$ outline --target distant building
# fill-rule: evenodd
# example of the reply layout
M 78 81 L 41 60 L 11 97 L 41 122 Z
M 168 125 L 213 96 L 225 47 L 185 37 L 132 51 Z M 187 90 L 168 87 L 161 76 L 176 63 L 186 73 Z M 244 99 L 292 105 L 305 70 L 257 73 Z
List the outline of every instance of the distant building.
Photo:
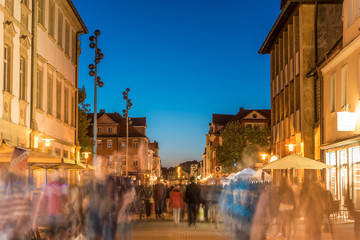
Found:
M 213 114 L 212 121 L 209 125 L 209 131 L 206 135 L 206 144 L 204 156 L 203 167 L 204 170 L 203 177 L 206 177 L 210 175 L 215 173 L 215 167 L 217 164 L 218 160 L 216 156 L 216 146 L 220 145 L 221 137 L 221 130 L 226 127 L 229 122 L 238 121 L 245 127 L 270 127 L 270 117 L 271 111 L 268 109 L 263 109 L 245 110 L 244 108 L 240 108 L 240 111 L 235 115 Z
M 97 156 L 103 163 L 108 172 L 118 175 L 125 175 L 126 163 L 128 163 L 128 175 L 140 180 L 144 179 L 145 175 L 154 171 L 159 174 L 159 150 L 157 141 L 152 144 L 146 135 L 146 117 L 136 118 L 128 118 L 130 119 L 128 127 L 128 161 L 126 161 L 126 119 L 122 117 L 119 113 L 105 113 L 105 110 L 100 110 L 100 113 L 96 115 L 98 116 L 97 125 Z M 93 113 L 89 113 L 88 116 L 91 120 L 91 124 L 88 130 L 88 134 L 92 139 L 93 135 Z
M 151 171 L 152 176 L 161 177 L 161 162 L 159 154 L 159 146 L 158 142 L 154 141 L 155 142 L 149 143 L 149 147 L 148 151 L 149 155 L 148 164 L 148 168 L 152 170 Z

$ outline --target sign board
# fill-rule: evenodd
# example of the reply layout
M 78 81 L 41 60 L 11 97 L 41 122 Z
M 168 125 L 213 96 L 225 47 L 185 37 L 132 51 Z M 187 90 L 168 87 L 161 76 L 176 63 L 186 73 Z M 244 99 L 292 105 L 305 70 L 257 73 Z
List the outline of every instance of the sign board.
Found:
M 220 174 L 215 174 L 215 179 L 221 179 L 222 175 Z
M 340 131 L 354 131 L 355 129 L 357 120 L 355 112 L 337 112 L 337 130 Z
M 215 172 L 217 173 L 221 173 L 222 169 L 222 167 L 220 166 L 215 166 Z

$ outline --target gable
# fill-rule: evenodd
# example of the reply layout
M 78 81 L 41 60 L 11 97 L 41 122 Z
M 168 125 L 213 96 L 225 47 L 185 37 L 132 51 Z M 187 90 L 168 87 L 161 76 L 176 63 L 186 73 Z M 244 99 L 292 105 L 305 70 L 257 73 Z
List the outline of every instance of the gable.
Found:
M 107 114 L 103 114 L 99 119 L 98 117 L 98 124 L 116 124 L 116 122 L 110 118 Z
M 263 115 L 258 112 L 254 110 L 255 111 L 252 111 L 243 118 L 244 119 L 248 119 L 249 121 L 249 119 L 253 120 L 257 119 L 255 120 L 266 120 L 267 118 L 263 116 Z

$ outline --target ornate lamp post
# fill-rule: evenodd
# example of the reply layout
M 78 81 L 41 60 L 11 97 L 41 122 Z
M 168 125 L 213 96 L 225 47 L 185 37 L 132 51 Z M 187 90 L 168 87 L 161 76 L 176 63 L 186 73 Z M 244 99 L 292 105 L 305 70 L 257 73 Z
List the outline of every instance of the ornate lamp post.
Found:
M 99 76 L 97 76 L 97 64 L 99 64 L 104 55 L 98 47 L 97 45 L 98 41 L 97 39 L 100 34 L 100 30 L 95 30 L 94 35 L 93 35 L 89 38 L 91 42 L 90 44 L 90 48 L 95 48 L 95 56 L 94 63 L 96 64 L 89 64 L 89 68 L 90 70 L 89 75 L 93 77 L 94 76 L 94 106 L 94 119 L 93 138 L 93 163 L 94 167 L 97 159 L 97 85 L 101 88 L 104 84 L 101 80 Z
M 123 99 L 126 100 L 126 108 L 127 109 L 123 110 L 124 117 L 126 118 L 126 176 L 128 176 L 128 163 L 129 165 L 128 156 L 128 125 L 129 121 L 128 112 L 130 109 L 132 105 L 131 101 L 128 97 L 128 93 L 130 90 L 128 87 L 123 93 Z

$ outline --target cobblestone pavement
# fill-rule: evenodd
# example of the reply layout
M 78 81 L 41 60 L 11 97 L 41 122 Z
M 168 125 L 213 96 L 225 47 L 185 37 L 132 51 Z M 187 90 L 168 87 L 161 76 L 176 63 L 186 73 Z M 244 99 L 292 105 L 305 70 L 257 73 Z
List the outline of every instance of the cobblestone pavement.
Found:
M 175 227 L 171 220 L 155 220 L 143 220 L 135 222 L 133 226 L 133 240 L 229 240 L 224 231 L 224 228 L 221 224 L 217 230 L 214 224 L 206 223 L 197 223 L 196 227 L 193 226 L 189 227 L 186 221 L 181 222 L 180 226 Z
M 222 223 L 217 230 L 214 224 L 206 223 L 197 223 L 197 226 L 189 228 L 186 221 L 181 222 L 180 226 L 175 227 L 170 219 L 156 220 L 152 219 L 150 220 L 143 220 L 135 222 L 133 228 L 133 240 L 230 240 L 229 236 L 225 233 Z M 322 236 L 321 240 L 355 240 L 354 233 L 354 227 L 353 223 L 349 222 L 347 223 L 333 223 L 333 236 L 329 233 L 322 233 Z M 276 225 L 272 225 L 267 234 L 267 240 L 281 240 L 286 239 L 279 235 L 278 233 Z M 297 234 L 290 239 L 294 240 L 305 240 L 304 224 L 302 220 L 298 224 Z

